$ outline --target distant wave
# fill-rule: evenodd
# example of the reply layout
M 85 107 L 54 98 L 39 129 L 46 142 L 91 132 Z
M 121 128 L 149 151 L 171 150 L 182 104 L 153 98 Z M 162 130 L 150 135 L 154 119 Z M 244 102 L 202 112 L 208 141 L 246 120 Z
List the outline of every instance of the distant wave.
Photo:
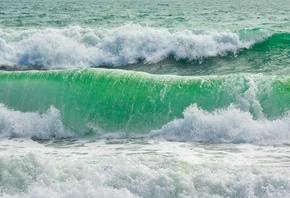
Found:
M 262 42 L 273 34 L 268 31 L 257 30 L 243 31 L 235 33 L 231 32 L 219 32 L 215 31 L 207 32 L 196 32 L 188 30 L 170 32 L 169 30 L 152 28 L 133 24 L 128 24 L 113 30 L 84 28 L 78 26 L 74 26 L 62 29 L 55 29 L 51 28 L 41 29 L 19 30 L 0 30 L 0 66 L 5 67 L 16 67 L 27 68 L 31 67 L 48 69 L 103 66 L 119 66 L 137 63 L 141 61 L 146 64 L 155 63 L 172 56 L 176 61 L 180 60 L 197 61 L 210 57 L 223 56 L 230 54 L 235 54 L 244 49 L 248 49 L 257 43 Z

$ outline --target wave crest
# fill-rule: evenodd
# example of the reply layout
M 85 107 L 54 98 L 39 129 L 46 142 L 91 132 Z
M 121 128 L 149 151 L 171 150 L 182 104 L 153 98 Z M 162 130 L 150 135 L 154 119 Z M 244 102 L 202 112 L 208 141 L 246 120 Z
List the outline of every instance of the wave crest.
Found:
M 191 105 L 183 112 L 184 118 L 180 119 L 176 119 L 163 126 L 161 129 L 152 131 L 150 135 L 156 138 L 163 138 L 168 140 L 187 141 L 196 141 L 216 143 L 247 143 L 267 145 L 284 144 L 289 144 L 290 140 L 290 114 L 286 114 L 282 119 L 273 120 L 261 119 L 254 119 L 250 113 L 242 111 L 232 105 L 225 109 L 216 110 L 211 113 L 198 108 L 197 105 Z
M 207 57 L 224 56 L 230 53 L 237 53 L 240 49 L 249 48 L 256 43 L 260 42 L 270 35 L 264 34 L 251 35 L 248 39 L 241 39 L 238 33 L 210 31 L 212 32 L 195 32 L 188 30 L 174 32 L 164 29 L 156 29 L 133 24 L 128 24 L 113 30 L 82 28 L 78 26 L 74 26 L 62 29 L 53 29 L 49 28 L 40 30 L 36 29 L 13 31 L 5 31 L 0 29 L 0 65 L 4 66 L 43 67 L 47 69 L 60 68 L 103 66 L 118 66 L 136 63 L 139 61 L 146 63 L 156 63 L 168 57 L 173 56 L 176 60 L 185 59 L 191 61 L 199 60 Z
M 45 113 L 41 114 L 33 112 L 22 112 L 9 109 L 2 104 L 0 104 L 0 138 L 7 137 L 27 138 L 48 139 L 52 137 L 61 138 L 69 137 L 72 135 L 70 131 L 66 130 L 63 125 L 60 118 L 60 111 L 57 109 L 51 106 L 49 110 Z

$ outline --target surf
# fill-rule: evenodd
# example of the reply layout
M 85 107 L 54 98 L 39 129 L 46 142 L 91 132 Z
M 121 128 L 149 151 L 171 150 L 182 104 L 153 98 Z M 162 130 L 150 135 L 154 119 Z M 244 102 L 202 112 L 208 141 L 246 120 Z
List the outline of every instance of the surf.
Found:
M 148 64 L 158 63 L 172 57 L 176 62 L 184 60 L 187 62 L 201 62 L 205 59 L 217 57 L 228 57 L 246 54 L 256 53 L 260 56 L 269 51 L 285 51 L 289 41 L 289 33 L 285 32 L 278 32 L 262 29 L 258 29 L 231 31 L 202 31 L 189 29 L 172 31 L 167 29 L 146 27 L 136 24 L 127 24 L 114 29 L 96 28 L 85 28 L 78 26 L 72 26 L 61 29 L 54 28 L 34 29 L 18 29 L 14 30 L 0 29 L 0 65 L 4 68 L 10 68 L 27 69 L 31 68 L 46 69 L 57 69 L 106 66 L 113 67 L 128 65 L 139 63 Z
M 41 123 L 51 119 L 53 124 L 46 130 L 47 135 L 27 135 L 41 138 L 60 137 L 65 137 L 69 130 L 76 136 L 92 135 L 101 137 L 113 133 L 121 133 L 123 137 L 143 136 L 168 125 L 176 119 L 184 119 L 185 124 L 197 114 L 203 115 L 201 117 L 208 116 L 208 124 L 219 131 L 218 126 L 227 123 L 229 128 L 225 132 L 231 133 L 230 128 L 237 124 L 238 130 L 242 131 L 246 130 L 243 125 L 253 124 L 259 128 L 266 123 L 283 123 L 281 131 L 287 135 L 288 125 L 288 113 L 290 108 L 289 93 L 290 79 L 286 76 L 274 76 L 242 74 L 218 76 L 183 77 L 166 75 L 160 76 L 139 72 L 119 70 L 97 69 L 77 69 L 73 70 L 28 71 L 0 72 L 0 101 L 4 114 L 14 114 L 20 116 L 20 120 L 31 115 L 32 119 L 44 120 L 39 122 L 45 129 L 46 125 Z M 227 116 L 235 113 L 239 114 L 233 121 L 226 122 Z M 2 128 L 11 124 L 8 118 L 2 117 Z M 189 126 L 204 122 L 197 119 L 196 123 L 192 120 Z M 249 135 L 249 140 L 241 140 L 241 142 L 253 142 Z M 278 124 L 269 130 L 274 131 L 278 129 Z M 216 123 L 216 119 L 210 120 L 215 115 L 220 122 Z M 239 125 L 239 119 L 246 121 Z M 209 130 L 199 130 L 209 134 Z M 59 131 L 58 135 L 49 131 Z M 181 141 L 186 136 L 175 139 Z M 240 142 L 235 139 L 229 142 Z M 184 116 L 190 112 L 192 116 Z M 40 129 L 27 131 L 42 131 Z M 218 119 L 219 113 L 222 118 Z M 196 105 L 197 109 L 191 106 Z M 11 134 L 16 133 L 12 130 Z

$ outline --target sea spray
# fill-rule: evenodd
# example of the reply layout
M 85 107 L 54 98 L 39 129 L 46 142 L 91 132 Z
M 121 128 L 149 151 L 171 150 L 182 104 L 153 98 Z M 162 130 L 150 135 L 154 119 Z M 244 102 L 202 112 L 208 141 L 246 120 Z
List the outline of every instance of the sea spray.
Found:
M 71 132 L 65 129 L 62 123 L 60 117 L 60 111 L 51 106 L 45 114 L 41 114 L 34 112 L 22 112 L 9 109 L 0 103 L 0 138 L 6 138 L 10 137 L 19 138 L 32 138 L 41 139 L 60 138 L 64 138 L 72 136 Z
M 90 0 L 82 1 L 74 0 L 50 1 L 24 0 L 20 1 L 0 0 L 0 82 L 0 197 L 6 198 L 57 197 L 63 198 L 80 197 L 118 197 L 141 198 L 164 197 L 168 198 L 211 197 L 215 198 L 234 197 L 241 198 L 290 197 L 289 161 L 290 62 L 289 49 L 290 41 L 289 0 L 262 1 L 194 0 L 140 1 Z
M 195 105 L 192 105 L 185 110 L 183 114 L 184 118 L 175 120 L 163 126 L 161 129 L 152 131 L 150 137 L 176 141 L 206 142 L 209 143 L 247 143 L 263 145 L 274 145 L 287 144 L 290 140 L 290 114 L 288 113 L 281 119 L 274 120 L 260 119 L 256 120 L 249 112 L 244 112 L 232 106 L 225 109 L 217 110 L 211 113 L 205 111 L 199 108 Z
M 248 38 L 241 39 L 237 33 L 233 32 L 228 32 L 208 31 L 202 32 L 187 30 L 171 32 L 169 30 L 146 27 L 134 24 L 128 24 L 112 30 L 84 28 L 77 26 L 73 26 L 62 29 L 47 28 L 42 30 L 38 29 L 21 30 L 9 31 L 0 29 L 0 65 L 8 67 L 16 66 L 23 69 L 32 67 L 49 69 L 62 68 L 73 68 L 99 66 L 119 66 L 137 63 L 141 61 L 148 64 L 159 62 L 169 57 L 174 57 L 175 60 L 199 61 L 205 58 L 220 56 L 225 56 L 229 54 L 235 54 L 244 49 L 248 49 L 255 44 L 261 42 L 269 37 L 272 33 L 262 31 L 254 36 L 250 33 Z

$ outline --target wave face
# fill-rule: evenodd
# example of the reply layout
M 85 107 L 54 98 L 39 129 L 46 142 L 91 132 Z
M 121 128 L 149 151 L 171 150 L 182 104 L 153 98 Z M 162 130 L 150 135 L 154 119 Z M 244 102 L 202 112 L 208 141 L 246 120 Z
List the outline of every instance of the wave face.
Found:
M 268 141 L 278 139 L 289 138 L 289 119 L 288 112 L 290 108 L 289 93 L 290 79 L 287 77 L 244 74 L 212 77 L 193 77 L 159 76 L 142 73 L 117 70 L 95 69 L 83 69 L 79 70 L 53 71 L 0 72 L 0 102 L 7 107 L 1 106 L 4 115 L 1 119 L 5 126 L 10 126 L 9 114 L 20 116 L 20 120 L 24 117 L 29 117 L 42 123 L 47 120 L 55 120 L 57 127 L 48 124 L 47 135 L 42 137 L 64 137 L 69 134 L 66 130 L 74 131 L 75 135 L 93 134 L 99 136 L 105 135 L 109 133 L 122 133 L 126 136 L 132 136 L 149 134 L 151 136 L 162 136 L 167 139 L 219 142 L 247 142 L 263 144 L 262 140 Z M 41 135 L 35 136 L 42 139 Z M 8 133 L 18 133 L 13 131 Z M 33 127 L 32 131 L 36 131 Z
M 224 57 L 228 55 L 235 55 L 240 51 L 258 45 L 260 46 L 254 47 L 254 51 L 258 51 L 261 55 L 270 48 L 283 44 L 285 40 L 289 40 L 289 34 L 272 33 L 274 32 L 256 29 L 252 30 L 236 32 L 198 31 L 185 30 L 172 32 L 166 29 L 143 27 L 139 25 L 132 24 L 128 24 L 115 29 L 100 29 L 82 28 L 78 26 L 73 26 L 62 29 L 47 28 L 43 29 L 15 30 L 8 30 L 0 29 L 0 65 L 8 68 L 15 67 L 22 69 L 32 68 L 46 68 L 44 69 L 108 66 L 120 66 L 133 64 L 141 62 L 148 64 L 157 63 L 168 58 L 173 57 L 175 61 L 185 60 L 189 62 L 200 62 L 204 59 L 212 57 Z

